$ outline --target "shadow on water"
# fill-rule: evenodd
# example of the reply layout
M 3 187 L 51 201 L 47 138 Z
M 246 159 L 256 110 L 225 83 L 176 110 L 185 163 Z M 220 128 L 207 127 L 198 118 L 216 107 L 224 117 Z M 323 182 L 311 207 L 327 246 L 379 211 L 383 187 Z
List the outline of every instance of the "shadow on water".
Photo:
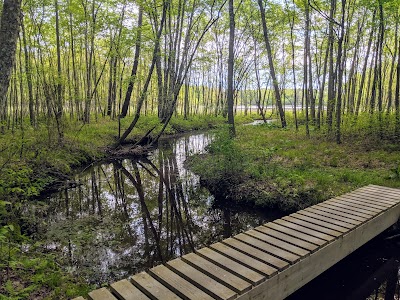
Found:
M 200 178 L 184 167 L 184 162 L 189 155 L 203 151 L 210 141 L 210 136 L 206 134 L 198 134 L 160 142 L 159 148 L 147 158 L 110 161 L 93 166 L 76 175 L 74 188 L 66 182 L 68 187 L 43 200 L 48 204 L 39 217 L 43 220 L 38 231 L 41 240 L 45 241 L 47 250 L 57 252 L 62 260 L 62 265 L 68 265 L 72 272 L 87 279 L 91 283 L 100 284 L 117 280 L 128 276 L 210 244 L 268 221 L 267 214 L 242 207 L 234 207 L 221 204 L 216 205 L 213 196 L 199 184 Z

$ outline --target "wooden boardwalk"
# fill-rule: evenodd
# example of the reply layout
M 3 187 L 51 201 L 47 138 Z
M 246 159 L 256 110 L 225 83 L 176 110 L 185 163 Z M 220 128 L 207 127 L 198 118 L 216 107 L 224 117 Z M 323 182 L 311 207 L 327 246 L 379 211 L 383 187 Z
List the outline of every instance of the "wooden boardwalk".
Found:
M 158 299 L 283 299 L 301 287 L 395 223 L 400 219 L 400 189 L 370 185 L 347 194 L 326 201 L 220 242 L 173 260 L 131 277 L 112 284 L 107 288 L 102 288 L 89 293 L 88 299 L 97 300 L 108 300 L 123 299 L 127 300 Z M 80 296 L 74 300 L 84 300 Z

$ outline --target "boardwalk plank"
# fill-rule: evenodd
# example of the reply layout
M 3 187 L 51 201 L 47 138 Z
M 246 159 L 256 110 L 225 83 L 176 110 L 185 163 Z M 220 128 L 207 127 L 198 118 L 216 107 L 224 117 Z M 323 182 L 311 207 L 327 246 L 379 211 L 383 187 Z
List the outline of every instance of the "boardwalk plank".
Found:
M 300 226 L 293 225 L 289 222 L 290 228 L 283 225 L 284 224 L 289 223 L 282 220 L 281 221 L 277 220 L 274 221 L 263 225 L 269 228 L 271 228 L 289 235 L 293 237 L 302 239 L 303 240 L 314 244 L 318 246 L 322 246 L 328 243 L 329 240 L 327 240 L 317 237 L 308 234 L 308 232 L 312 232 L 308 229 Z M 295 228 L 297 228 L 304 231 L 300 231 Z
M 178 258 L 171 261 L 166 264 L 166 266 L 197 287 L 214 298 L 222 300 L 231 300 L 237 298 L 237 293 L 227 287 L 216 281 L 210 277 Z
M 333 218 L 346 222 L 355 226 L 359 225 L 363 223 L 368 219 L 366 218 L 356 217 L 353 215 L 347 212 L 343 212 L 332 208 L 327 208 L 317 205 L 311 207 L 306 209 L 306 211 L 310 211 L 315 213 L 329 217 L 330 216 Z
M 283 249 L 279 248 L 255 238 L 245 234 L 239 234 L 235 236 L 234 237 L 234 238 L 249 245 L 253 247 L 255 247 L 263 251 L 271 254 L 275 256 L 292 264 L 296 262 L 300 259 L 300 256 L 294 254 Z
M 373 198 L 375 202 L 385 203 L 394 205 L 398 203 L 400 196 L 396 196 L 396 195 L 389 192 L 383 191 L 375 191 L 370 189 L 366 189 L 362 188 L 351 193 L 351 195 L 364 196 L 369 198 Z
M 369 185 L 365 187 L 362 188 L 367 189 L 368 189 L 376 191 L 381 192 L 385 191 L 391 194 L 392 195 L 396 196 L 400 196 L 400 189 L 398 189 L 382 186 L 373 185 Z
M 204 258 L 194 253 L 191 253 L 186 255 L 181 258 L 183 261 L 209 276 L 220 283 L 226 286 L 237 293 L 241 294 L 251 289 L 252 285 L 247 281 L 244 280 L 230 272 L 224 269 Z
M 368 200 L 368 198 L 362 197 L 358 195 L 344 195 L 346 196 L 341 196 L 342 199 L 346 199 L 348 201 L 352 201 L 350 202 L 360 204 L 369 208 L 373 208 L 374 209 L 378 212 L 379 211 L 383 211 L 390 207 L 394 206 L 392 205 L 391 205 L 383 203 L 374 202 L 373 200 Z
M 307 251 L 314 252 L 319 246 L 310 242 L 308 242 L 302 239 L 282 232 L 283 231 L 278 231 L 267 226 L 269 223 L 263 226 L 259 226 L 254 229 L 254 230 L 263 234 L 267 236 L 267 237 L 270 236 L 282 241 L 306 250 Z M 320 241 L 326 243 L 326 241 Z
M 328 228 L 317 225 L 288 216 L 281 219 L 280 222 L 287 221 L 285 222 L 288 222 L 283 225 L 289 227 L 297 226 L 308 229 L 308 234 L 323 238 L 324 239 L 328 241 L 330 241 L 339 236 L 343 234 L 342 233 Z
M 222 254 L 227 256 L 244 265 L 268 277 L 275 275 L 277 273 L 278 269 L 271 266 L 267 264 L 262 263 L 258 260 L 251 257 L 224 244 L 220 243 L 215 243 L 209 247 Z
M 350 205 L 344 201 L 333 201 L 333 199 L 330 200 L 328 200 L 323 203 L 326 206 L 330 207 L 330 206 L 342 208 L 343 209 L 350 212 L 351 211 L 357 213 L 363 214 L 369 216 L 369 219 L 375 216 L 377 214 L 362 207 L 356 207 L 352 205 Z
M 298 213 L 294 213 L 289 216 L 306 222 L 311 223 L 318 226 L 320 229 L 325 228 L 333 230 L 339 233 L 344 233 L 350 230 L 347 228 L 333 224 L 329 222 L 322 221 L 316 218 L 311 217 L 303 214 Z M 328 232 L 326 233 L 330 234 L 332 233 Z
M 263 241 L 268 244 L 273 245 L 281 249 L 283 249 L 289 251 L 294 254 L 295 254 L 300 257 L 303 257 L 308 255 L 312 252 L 289 243 L 275 238 L 259 232 L 255 230 L 249 230 L 244 233 L 248 235 Z
M 266 280 L 266 276 L 262 275 L 259 273 L 231 259 L 226 256 L 219 253 L 209 248 L 203 248 L 196 251 L 197 254 L 217 265 L 222 268 L 236 275 L 240 278 L 247 281 L 253 285 L 257 285 Z
M 289 268 L 277 274 L 277 275 L 257 286 L 247 293 L 241 296 L 238 300 L 261 299 L 270 299 L 279 300 L 283 299 L 305 284 L 310 281 L 348 255 L 392 225 L 397 222 L 400 216 L 400 203 L 383 214 L 377 214 L 376 216 L 360 226 L 332 242 Z
M 151 298 L 171 300 L 177 300 L 181 298 L 166 287 L 158 281 L 145 272 L 141 272 L 129 278 L 133 284 Z
M 125 279 L 114 283 L 110 285 L 110 288 L 115 295 L 125 300 L 149 300 L 149 298 L 127 280 Z
M 378 209 L 367 206 L 358 202 L 353 201 L 350 199 L 339 197 L 338 197 L 327 201 L 328 204 L 333 203 L 343 204 L 347 206 L 348 207 L 357 208 L 362 210 L 372 215 L 373 216 L 377 215 L 376 214 L 381 212 L 381 209 Z
M 88 298 L 91 300 L 117 300 L 117 298 L 112 295 L 110 291 L 105 288 L 101 288 L 91 292 L 88 294 Z
M 266 263 L 279 270 L 281 270 L 289 266 L 288 262 L 257 249 L 244 243 L 239 241 L 232 238 L 229 238 L 224 240 L 223 239 L 222 243 L 231 247 L 246 254 L 247 255 Z
M 345 231 L 347 231 L 354 228 L 354 224 L 351 224 L 347 222 L 342 221 L 335 219 L 333 215 L 327 216 L 322 215 L 309 210 L 301 210 L 303 211 L 299 211 L 298 214 L 304 215 L 308 217 L 316 219 L 322 222 L 327 222 L 331 224 L 339 226 L 348 230 Z
M 371 219 L 373 216 L 374 215 L 367 214 L 359 210 L 350 208 L 347 206 L 338 205 L 334 203 L 326 203 L 327 201 L 323 202 L 313 206 L 313 207 L 318 208 L 320 207 L 332 209 L 350 214 L 356 217 L 363 218 L 364 222 L 367 220 Z
M 350 195 L 355 198 L 362 199 L 363 201 L 367 201 L 373 204 L 377 205 L 381 205 L 387 207 L 387 206 L 391 207 L 397 204 L 399 200 L 398 198 L 396 199 L 397 198 L 390 199 L 390 195 L 388 198 L 384 195 L 379 195 L 375 193 L 373 193 L 366 191 L 368 192 L 355 192 L 351 194 Z
M 184 299 L 198 299 L 205 300 L 214 299 L 212 297 L 201 290 L 166 267 L 161 265 L 148 270 L 150 274 L 156 278 L 174 292 Z

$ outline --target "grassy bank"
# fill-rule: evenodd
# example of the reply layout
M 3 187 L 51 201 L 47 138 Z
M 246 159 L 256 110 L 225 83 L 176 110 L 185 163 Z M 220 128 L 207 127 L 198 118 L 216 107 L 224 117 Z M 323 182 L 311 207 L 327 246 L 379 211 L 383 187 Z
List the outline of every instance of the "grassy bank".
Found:
M 236 139 L 232 140 L 226 135 L 227 130 L 220 133 L 214 142 L 209 148 L 208 154 L 191 158 L 190 162 L 192 169 L 202 177 L 204 184 L 208 186 L 217 197 L 267 208 L 276 208 L 288 212 L 294 211 L 355 189 L 368 184 L 374 184 L 400 188 L 400 145 L 397 138 L 386 134 L 372 132 L 366 127 L 349 128 L 343 131 L 343 143 L 339 145 L 329 138 L 324 129 L 317 131 L 312 131 L 308 139 L 303 129 L 297 132 L 293 128 L 282 129 L 275 125 L 262 125 L 238 127 Z
M 5 135 L 0 133 L 0 273 L 0 299 L 68 299 L 75 296 L 85 294 L 94 287 L 88 286 L 84 280 L 74 276 L 57 263 L 57 258 L 55 253 L 44 252 L 43 248 L 39 242 L 35 240 L 35 225 L 42 220 L 36 220 L 33 212 L 28 218 L 26 211 L 28 202 L 35 202 L 38 196 L 45 191 L 52 190 L 69 177 L 75 168 L 102 158 L 106 155 L 105 149 L 114 143 L 118 135 L 118 120 L 100 119 L 96 122 L 84 125 L 80 122 L 70 120 L 63 123 L 64 138 L 60 144 L 54 124 L 41 123 L 35 130 L 25 123 L 24 129 L 6 131 Z M 224 118 L 196 117 L 188 120 L 180 118 L 173 118 L 165 131 L 165 136 L 193 130 L 204 130 L 221 126 L 225 123 Z M 149 116 L 141 118 L 129 139 L 135 142 L 150 129 L 159 123 L 157 117 Z M 121 126 L 122 130 L 128 126 L 131 118 L 122 119 Z M 249 117 L 240 117 L 240 122 L 248 122 L 253 120 Z

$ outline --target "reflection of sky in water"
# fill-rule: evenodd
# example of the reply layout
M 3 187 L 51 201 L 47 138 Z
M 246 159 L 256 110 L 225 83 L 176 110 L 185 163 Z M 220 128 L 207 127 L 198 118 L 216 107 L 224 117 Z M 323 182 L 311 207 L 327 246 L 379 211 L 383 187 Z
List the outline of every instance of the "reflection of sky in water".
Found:
M 231 233 L 237 233 L 260 224 L 266 220 L 260 213 L 241 211 L 224 211 L 211 209 L 213 198 L 208 191 L 199 185 L 199 177 L 184 167 L 184 162 L 189 155 L 203 152 L 211 139 L 207 133 L 160 141 L 159 149 L 152 152 L 148 161 L 144 159 L 138 161 L 129 159 L 118 162 L 106 162 L 87 169 L 76 176 L 78 186 L 56 193 L 48 199 L 49 206 L 45 216 L 46 225 L 41 228 L 49 249 L 57 249 L 64 260 L 62 265 L 67 265 L 79 275 L 94 283 L 110 282 L 149 268 L 165 260 L 190 252 L 195 248 L 199 248 L 221 239 L 226 233 L 224 227 L 228 213 L 231 221 Z M 137 189 L 140 189 L 144 198 L 142 199 Z M 164 175 L 161 181 L 159 173 Z
M 77 175 L 75 180 L 82 184 L 53 195 L 47 200 L 49 204 L 47 211 L 42 213 L 43 223 L 39 230 L 42 234 L 42 240 L 47 241 L 47 248 L 58 253 L 62 265 L 93 283 L 101 284 L 119 279 L 149 268 L 161 262 L 158 251 L 162 251 L 162 259 L 167 260 L 191 251 L 191 242 L 196 249 L 222 239 L 227 233 L 224 224 L 228 219 L 231 234 L 244 231 L 267 221 L 267 216 L 240 208 L 223 211 L 212 207 L 213 198 L 206 189 L 199 186 L 199 177 L 184 167 L 184 163 L 189 154 L 202 153 L 210 141 L 209 135 L 200 134 L 161 141 L 158 149 L 152 152 L 148 161 L 126 159 L 120 162 L 120 166 L 109 161 L 92 167 Z M 366 273 L 375 255 L 384 260 L 391 258 L 384 253 L 380 253 L 381 245 L 370 247 L 373 255 L 367 254 L 368 262 L 353 258 L 362 255 L 357 252 L 341 267 L 331 269 L 322 281 L 315 280 L 310 293 L 305 292 L 293 295 L 293 299 L 345 299 L 356 286 L 350 284 L 362 274 Z M 148 210 L 146 215 L 137 189 L 129 178 L 120 169 L 125 169 L 135 180 L 140 179 L 142 186 L 145 206 Z M 163 173 L 165 178 L 162 184 L 162 197 L 159 199 L 160 178 L 158 172 Z M 172 203 L 176 203 L 177 212 L 183 217 L 178 217 L 176 213 L 171 213 Z M 168 185 L 171 189 L 173 197 L 165 191 Z M 382 284 L 380 295 L 384 295 L 385 283 Z M 365 267 L 358 273 L 348 271 Z M 186 228 L 187 234 L 182 231 L 182 226 Z M 375 299 L 374 295 L 368 299 Z M 333 282 L 337 284 L 330 287 Z M 158 235 L 155 239 L 154 232 Z M 347 284 L 341 283 L 340 279 Z

